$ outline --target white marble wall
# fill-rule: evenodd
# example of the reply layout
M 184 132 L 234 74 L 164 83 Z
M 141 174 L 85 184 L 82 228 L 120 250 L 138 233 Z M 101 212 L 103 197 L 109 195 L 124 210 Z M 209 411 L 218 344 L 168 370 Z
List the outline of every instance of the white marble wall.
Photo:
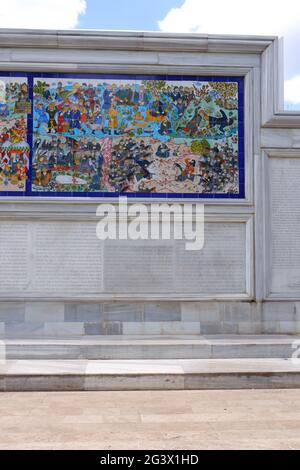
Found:
M 65 329 L 61 326 L 67 322 L 70 334 L 99 333 L 107 334 L 137 331 L 170 331 L 166 322 L 173 322 L 171 331 L 216 333 L 297 332 L 299 327 L 300 277 L 300 207 L 299 203 L 300 153 L 300 114 L 282 112 L 280 106 L 282 65 L 278 57 L 278 41 L 273 38 L 249 38 L 145 33 L 81 32 L 52 32 L 0 31 L 0 68 L 4 71 L 50 71 L 73 73 L 100 73 L 232 75 L 242 76 L 245 80 L 245 152 L 246 196 L 244 200 L 204 200 L 206 208 L 206 244 L 201 252 L 187 253 L 182 242 L 100 242 L 95 236 L 97 200 L 0 197 L 0 331 L 13 335 L 15 330 L 54 334 Z M 112 320 L 99 317 L 101 310 L 110 312 Z M 164 308 L 154 308 L 155 302 L 163 302 Z M 129 318 L 134 318 L 133 327 Z

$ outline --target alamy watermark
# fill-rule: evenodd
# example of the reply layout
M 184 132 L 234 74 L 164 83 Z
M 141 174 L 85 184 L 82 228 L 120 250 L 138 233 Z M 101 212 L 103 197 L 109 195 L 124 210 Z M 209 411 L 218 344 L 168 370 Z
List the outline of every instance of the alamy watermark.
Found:
M 292 355 L 292 363 L 296 365 L 300 365 L 300 340 L 297 340 L 292 343 L 292 348 L 294 351 Z
M 0 365 L 1 365 L 5 364 L 7 359 L 6 352 L 6 345 L 4 341 L 0 341 Z
M 128 204 L 127 197 L 120 197 L 118 205 L 108 204 L 102 204 L 98 206 L 96 214 L 101 220 L 97 223 L 96 233 L 99 240 L 172 240 L 186 240 L 185 247 L 187 251 L 200 251 L 204 246 L 204 205 L 199 203 L 170 204 L 166 203 L 134 204 Z

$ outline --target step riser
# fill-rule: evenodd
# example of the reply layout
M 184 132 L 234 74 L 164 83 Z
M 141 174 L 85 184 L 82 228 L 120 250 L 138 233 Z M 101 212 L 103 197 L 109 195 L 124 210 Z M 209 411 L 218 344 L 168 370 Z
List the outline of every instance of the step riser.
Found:
M 125 346 L 119 345 L 83 346 L 78 345 L 54 346 L 37 345 L 33 347 L 32 345 L 23 345 L 17 346 L 10 345 L 6 346 L 6 359 L 14 359 L 18 360 L 31 359 L 82 359 L 93 360 L 136 359 L 215 359 L 238 358 L 291 358 L 294 351 L 290 344 L 268 345 L 232 345 L 227 346 L 221 345 L 216 346 L 204 345 L 137 345 Z
M 97 391 L 157 390 L 207 390 L 242 389 L 277 389 L 300 388 L 300 373 L 267 373 L 263 374 L 247 373 L 232 373 L 230 374 L 193 374 L 177 375 L 163 374 L 122 376 L 118 375 L 107 376 L 99 375 L 86 377 L 85 375 L 43 376 L 9 376 L 11 377 L 0 376 L 0 391 L 6 392 L 11 391 Z

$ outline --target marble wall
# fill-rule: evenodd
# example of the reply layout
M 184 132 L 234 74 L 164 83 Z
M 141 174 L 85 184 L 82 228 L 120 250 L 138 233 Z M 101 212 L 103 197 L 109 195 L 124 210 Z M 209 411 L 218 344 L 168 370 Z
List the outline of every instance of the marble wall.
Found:
M 92 336 L 105 335 L 115 336 L 126 335 L 160 335 L 164 336 L 173 335 L 186 335 L 245 334 L 300 334 L 300 302 L 265 302 L 260 304 L 253 302 L 181 302 L 177 301 L 169 302 L 113 302 L 91 303 L 67 302 L 0 302 L 0 336 L 8 338 L 29 337 L 68 337 L 86 335 Z
M 244 84 L 243 104 L 244 158 L 242 171 L 244 178 L 242 191 L 234 197 L 208 197 L 200 200 L 205 204 L 205 243 L 202 251 L 188 252 L 182 240 L 136 241 L 99 241 L 96 236 L 96 210 L 100 200 L 95 197 L 42 197 L 38 195 L 2 194 L 0 198 L 0 334 L 7 336 L 49 336 L 167 334 L 210 334 L 299 333 L 300 273 L 299 269 L 300 251 L 299 235 L 300 115 L 280 112 L 278 41 L 273 38 L 205 37 L 194 35 L 165 35 L 126 33 L 84 33 L 40 32 L 22 33 L 17 31 L 0 35 L 0 66 L 3 74 L 11 72 L 39 74 L 90 73 L 179 76 L 239 77 Z M 168 197 L 155 198 L 155 202 L 188 202 L 184 195 L 173 197 L 168 192 Z M 133 202 L 152 201 L 139 195 Z M 116 199 L 108 198 L 104 201 L 116 205 Z M 196 203 L 199 199 L 189 198 L 189 204 Z

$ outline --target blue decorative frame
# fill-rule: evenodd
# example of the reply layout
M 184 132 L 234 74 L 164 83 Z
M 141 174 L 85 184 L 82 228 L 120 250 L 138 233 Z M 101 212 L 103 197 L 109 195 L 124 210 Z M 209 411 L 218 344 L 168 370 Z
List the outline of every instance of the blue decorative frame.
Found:
M 239 77 L 221 76 L 217 76 L 165 75 L 145 75 L 123 74 L 78 74 L 56 73 L 37 73 L 15 72 L 0 72 L 0 77 L 24 77 L 28 79 L 29 93 L 29 98 L 33 104 L 33 88 L 34 78 L 81 79 L 109 79 L 124 80 L 128 79 L 145 80 L 195 81 L 234 82 L 238 83 L 238 130 L 239 140 L 238 151 L 239 173 L 239 193 L 234 194 L 192 193 L 154 193 L 136 192 L 134 193 L 118 192 L 42 192 L 32 191 L 31 186 L 32 181 L 33 139 L 33 105 L 30 113 L 27 117 L 27 121 L 28 129 L 27 138 L 30 148 L 30 161 L 25 192 L 21 191 L 17 191 L 0 192 L 0 197 L 7 196 L 28 196 L 32 197 L 71 198 L 117 198 L 121 196 L 126 196 L 129 198 L 145 198 L 149 199 L 153 198 L 184 199 L 245 199 L 245 164 L 244 131 L 244 78 Z

